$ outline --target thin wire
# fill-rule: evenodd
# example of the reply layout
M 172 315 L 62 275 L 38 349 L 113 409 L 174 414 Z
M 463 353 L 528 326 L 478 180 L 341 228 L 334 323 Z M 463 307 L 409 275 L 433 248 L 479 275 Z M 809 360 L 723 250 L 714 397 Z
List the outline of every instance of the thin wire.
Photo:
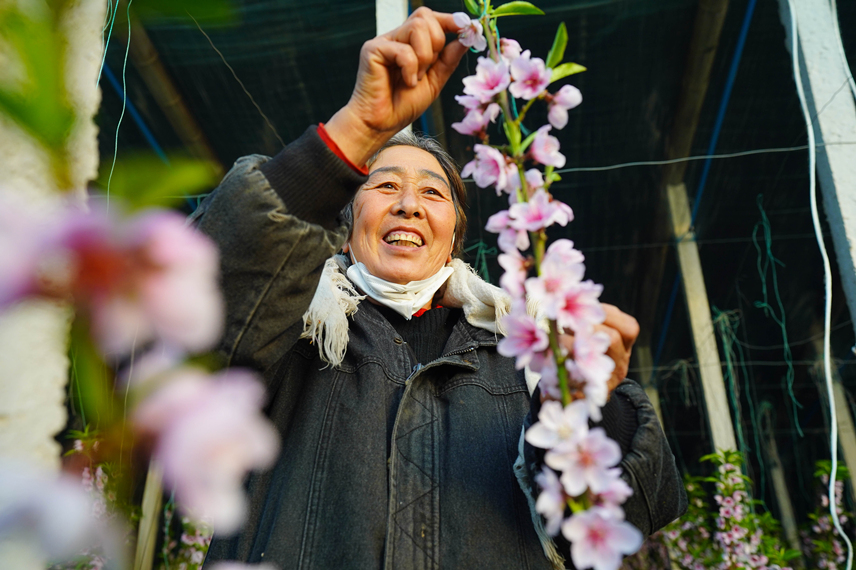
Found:
M 783 366 L 791 363 L 796 366 L 813 366 L 817 365 L 817 360 L 800 360 L 796 361 L 776 360 L 742 360 L 740 361 L 734 361 L 733 364 L 743 366 Z M 629 371 L 633 372 L 648 371 L 652 370 L 661 371 L 669 371 L 674 369 L 675 365 L 659 365 L 652 367 L 644 367 L 630 368 Z M 690 362 L 686 365 L 693 368 L 699 368 L 699 364 Z M 845 366 L 856 365 L 856 362 L 844 362 L 840 365 Z
M 123 120 L 127 104 L 127 93 L 126 74 L 129 51 L 131 40 L 131 29 L 130 8 L 133 0 L 129 0 L 127 5 L 126 16 L 127 14 L 128 32 L 127 41 L 122 70 L 122 91 L 123 101 L 122 110 L 116 127 L 114 143 L 114 152 L 106 189 L 106 208 L 109 209 L 110 201 L 110 186 L 117 159 L 119 131 Z M 118 0 L 115 5 L 118 7 Z M 105 59 L 106 57 L 106 48 L 105 50 Z
M 100 84 L 100 80 L 105 62 L 112 32 L 119 5 L 118 0 L 116 0 L 114 9 L 110 18 L 109 31 L 105 43 L 98 75 L 96 81 L 96 85 Z M 108 0 L 108 15 L 110 10 L 110 0 Z M 104 29 L 102 29 L 102 37 L 103 39 Z
M 210 37 L 202 28 L 196 19 L 187 11 L 188 16 L 193 20 L 199 30 L 205 37 L 211 46 L 219 56 L 250 100 L 262 117 L 267 125 L 284 148 L 286 145 L 269 119 L 238 76 L 235 71 L 225 58 L 221 51 L 215 45 Z
M 720 154 L 702 155 L 679 158 L 664 160 L 640 161 L 622 163 L 613 165 L 593 167 L 578 167 L 556 170 L 555 173 L 587 172 L 605 171 L 637 166 L 651 166 L 666 165 L 699 160 L 733 158 L 761 154 L 767 154 L 800 151 L 808 149 L 808 145 L 801 145 L 789 147 L 778 147 L 735 152 Z M 815 146 L 826 146 L 856 144 L 856 141 L 843 141 L 839 142 L 820 143 Z
M 820 252 L 823 260 L 824 276 L 824 336 L 823 349 L 824 373 L 830 412 L 830 440 L 831 474 L 829 479 L 828 492 L 831 518 L 836 529 L 847 545 L 848 552 L 846 570 L 851 570 L 853 562 L 853 545 L 844 532 L 837 514 L 835 496 L 835 483 L 838 459 L 838 437 L 837 418 L 832 380 L 830 337 L 832 302 L 832 277 L 829 259 L 821 232 L 817 205 L 815 168 L 816 164 L 814 131 L 802 83 L 798 59 L 798 30 L 793 0 L 788 0 L 791 28 L 791 48 L 793 72 L 802 111 L 806 126 L 809 148 L 809 176 L 812 219 Z
M 639 166 L 657 166 L 711 159 L 724 159 L 763 154 L 770 154 L 800 151 L 808 149 L 808 144 L 789 147 L 778 147 L 758 149 L 728 153 L 708 155 L 699 155 L 665 160 L 635 161 L 604 166 L 584 167 L 577 167 L 555 170 L 554 173 L 561 174 L 579 172 L 593 172 L 608 171 Z M 856 141 L 840 141 L 836 142 L 818 143 L 816 147 L 847 145 L 856 145 Z M 465 178 L 463 182 L 472 182 L 473 178 Z
M 111 11 L 113 7 L 112 0 L 107 0 L 107 7 L 104 20 L 102 27 L 102 42 L 105 42 L 104 34 L 108 27 L 110 19 Z

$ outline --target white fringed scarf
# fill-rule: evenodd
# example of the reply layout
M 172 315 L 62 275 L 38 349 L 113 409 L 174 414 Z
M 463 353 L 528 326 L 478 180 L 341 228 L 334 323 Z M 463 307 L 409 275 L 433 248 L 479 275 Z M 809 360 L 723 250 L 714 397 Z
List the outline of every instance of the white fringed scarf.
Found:
M 312 302 L 303 317 L 304 329 L 301 338 L 308 338 L 318 347 L 320 358 L 333 366 L 340 364 L 344 358 L 348 341 L 348 317 L 356 312 L 359 304 L 365 297 L 359 293 L 346 275 L 346 258 L 336 255 L 327 260 Z M 463 309 L 466 320 L 472 325 L 495 333 L 505 334 L 500 325 L 501 318 L 509 312 L 511 305 L 510 296 L 501 289 L 486 282 L 478 276 L 470 266 L 459 259 L 453 259 L 449 266 L 454 270 L 446 283 L 442 297 L 437 303 L 445 307 Z

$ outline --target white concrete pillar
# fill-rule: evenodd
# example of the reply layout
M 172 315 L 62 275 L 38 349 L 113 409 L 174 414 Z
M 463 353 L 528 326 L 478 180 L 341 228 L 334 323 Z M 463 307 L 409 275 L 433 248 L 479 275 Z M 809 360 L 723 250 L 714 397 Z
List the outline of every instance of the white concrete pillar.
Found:
M 376 0 L 376 35 L 381 35 L 401 25 L 407 19 L 409 5 L 407 0 Z
M 817 173 L 834 246 L 843 289 L 851 315 L 856 315 L 856 145 L 850 144 L 856 132 L 856 104 L 850 91 L 844 87 L 850 80 L 844 69 L 838 46 L 836 29 L 828 0 L 800 0 L 794 3 L 801 58 L 801 73 L 810 114 L 813 118 L 817 149 Z M 791 36 L 788 0 L 780 0 L 782 19 L 789 39 Z M 786 44 L 790 50 L 790 38 Z
M 409 4 L 408 0 L 376 0 L 376 35 L 380 35 L 390 31 L 402 25 L 409 15 Z M 401 130 L 409 132 L 413 129 L 410 124 Z

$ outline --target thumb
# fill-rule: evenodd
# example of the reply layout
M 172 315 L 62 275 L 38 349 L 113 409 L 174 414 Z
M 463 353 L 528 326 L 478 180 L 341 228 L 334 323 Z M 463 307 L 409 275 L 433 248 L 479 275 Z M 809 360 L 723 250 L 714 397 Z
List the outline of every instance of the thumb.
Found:
M 428 79 L 435 91 L 435 93 L 439 93 L 459 64 L 468 48 L 456 39 L 447 44 L 436 61 L 430 68 L 427 74 Z

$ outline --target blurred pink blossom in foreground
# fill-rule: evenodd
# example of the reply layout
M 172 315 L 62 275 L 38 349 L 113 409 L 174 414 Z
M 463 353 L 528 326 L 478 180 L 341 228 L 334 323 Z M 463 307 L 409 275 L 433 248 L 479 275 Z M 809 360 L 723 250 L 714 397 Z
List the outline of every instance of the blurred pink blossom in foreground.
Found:
M 0 458 L 0 543 L 10 541 L 49 561 L 71 560 L 85 549 L 99 547 L 111 558 L 118 561 L 121 555 L 105 537 L 104 529 L 100 528 L 93 514 L 92 500 L 79 481 L 66 476 L 62 476 L 16 461 Z
M 193 519 L 209 523 L 217 533 L 228 534 L 237 530 L 244 520 L 246 511 L 242 482 L 248 471 L 270 467 L 278 454 L 279 438 L 274 426 L 259 412 L 264 400 L 264 388 L 252 372 L 230 369 L 212 376 L 199 369 L 185 368 L 160 379 L 165 384 L 139 405 L 132 415 L 134 426 L 140 433 L 157 438 L 152 458 L 163 468 L 164 484 L 174 491 L 177 504 Z
M 0 211 L 0 309 L 29 296 L 69 299 L 89 317 L 95 339 L 104 352 L 126 354 L 138 345 L 157 339 L 192 352 L 209 350 L 221 336 L 223 317 L 223 304 L 217 281 L 219 268 L 217 249 L 210 240 L 187 226 L 183 216 L 175 212 L 152 210 L 124 221 L 100 208 L 87 213 L 75 208 L 66 208 L 52 215 L 35 216 L 22 208 L 6 207 L 10 200 L 4 196 Z

